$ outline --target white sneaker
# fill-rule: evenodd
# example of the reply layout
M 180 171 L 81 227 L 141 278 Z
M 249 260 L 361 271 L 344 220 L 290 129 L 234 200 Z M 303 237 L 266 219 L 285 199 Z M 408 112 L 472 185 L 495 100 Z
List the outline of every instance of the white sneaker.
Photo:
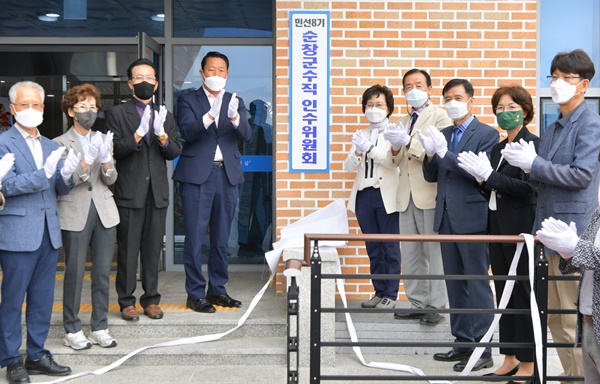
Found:
M 114 347 L 117 345 L 117 341 L 109 334 L 108 329 L 104 330 L 93 331 L 89 333 L 88 340 L 93 344 L 97 344 L 105 348 Z
M 65 346 L 68 346 L 75 350 L 81 350 L 90 348 L 92 345 L 85 336 L 83 332 L 81 331 L 75 333 L 69 333 L 64 337 L 63 341 Z
M 387 298 L 383 298 L 378 304 L 377 302 L 376 308 L 384 308 L 386 309 L 395 308 L 395 301 Z
M 382 298 L 377 296 L 373 296 L 370 300 L 362 302 L 361 304 L 362 308 L 375 308 L 377 305 L 382 299 Z

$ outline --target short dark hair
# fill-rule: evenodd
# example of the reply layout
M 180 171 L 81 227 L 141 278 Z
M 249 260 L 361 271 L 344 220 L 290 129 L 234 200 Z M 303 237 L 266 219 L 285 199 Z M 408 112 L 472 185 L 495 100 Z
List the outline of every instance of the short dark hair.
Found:
M 386 117 L 388 117 L 393 113 L 394 109 L 394 97 L 392 91 L 388 87 L 377 84 L 367 89 L 363 94 L 362 101 L 362 107 L 363 113 L 365 112 L 367 103 L 369 99 L 373 97 L 377 97 L 382 94 L 385 96 L 387 108 L 388 108 L 388 113 Z
M 467 80 L 463 79 L 455 78 L 446 83 L 442 91 L 442 96 L 445 96 L 446 92 L 452 88 L 461 85 L 463 86 L 466 92 L 469 97 L 473 97 L 474 93 L 474 90 L 472 84 Z
M 560 52 L 554 57 L 551 64 L 550 72 L 551 76 L 557 69 L 564 73 L 571 73 L 576 74 L 586 79 L 591 80 L 595 73 L 594 64 L 586 52 L 581 49 L 577 49 L 570 52 Z
M 523 119 L 523 125 L 525 126 L 532 121 L 534 114 L 534 109 L 532 100 L 531 96 L 527 90 L 521 86 L 517 85 L 510 85 L 506 86 L 503 86 L 497 89 L 493 95 L 491 101 L 492 106 L 494 113 L 498 105 L 499 101 L 502 96 L 506 95 L 510 96 L 513 101 L 517 104 L 521 106 L 523 110 L 526 115 Z
M 100 92 L 94 85 L 87 83 L 75 86 L 67 91 L 62 101 L 61 106 L 62 111 L 66 115 L 69 126 L 73 125 L 73 118 L 68 114 L 68 110 L 73 108 L 77 103 L 86 99 L 90 96 L 95 99 L 96 105 L 99 112 L 102 108 L 102 101 Z
M 405 79 L 409 76 L 414 74 L 419 73 L 423 74 L 426 79 L 427 86 L 430 87 L 432 84 L 430 75 L 424 70 L 416 68 L 413 68 L 404 74 L 402 81 L 403 87 L 405 87 Z
M 135 61 L 128 67 L 127 72 L 128 79 L 132 79 L 133 75 L 132 76 L 132 71 L 134 67 L 142 65 L 147 65 L 153 68 L 155 75 L 156 78 L 157 76 L 157 69 L 153 62 L 147 59 L 144 59 L 140 58 Z
M 204 57 L 201 62 L 201 68 L 203 71 L 206 64 L 206 61 L 210 58 L 219 58 L 225 61 L 227 70 L 228 70 L 229 66 L 229 61 L 226 55 L 216 51 L 212 51 L 207 53 Z

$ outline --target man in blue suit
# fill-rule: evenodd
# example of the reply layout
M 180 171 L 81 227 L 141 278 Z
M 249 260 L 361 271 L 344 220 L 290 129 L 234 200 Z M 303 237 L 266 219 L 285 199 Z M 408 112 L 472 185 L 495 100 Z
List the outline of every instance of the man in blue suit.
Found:
M 536 188 L 538 196 L 533 234 L 541 228 L 541 222 L 550 217 L 561 220 L 567 223 L 575 222 L 579 236 L 586 227 L 598 203 L 600 141 L 598 137 L 600 130 L 600 116 L 590 109 L 584 99 L 586 92 L 595 73 L 593 62 L 583 50 L 578 49 L 571 52 L 561 52 L 556 55 L 551 64 L 549 80 L 551 87 L 552 100 L 561 108 L 559 118 L 547 127 L 539 145 L 539 154 L 531 146 L 515 143 L 504 149 L 502 153 L 507 162 L 524 170 L 529 176 L 530 183 Z M 548 309 L 575 310 L 577 298 L 577 281 L 565 281 L 549 280 L 548 285 Z M 549 314 L 548 325 L 554 342 L 574 345 L 576 341 L 576 317 L 571 314 Z M 556 348 L 565 374 L 569 376 L 583 376 L 581 348 Z M 559 268 L 560 256 L 555 250 L 544 247 L 550 275 L 561 275 Z M 591 307 L 579 305 L 580 314 L 591 315 Z
M 44 346 L 48 334 L 54 296 L 54 288 L 58 249 L 62 244 L 56 197 L 68 194 L 73 184 L 72 174 L 81 160 L 71 150 L 63 164 L 60 160 L 65 149 L 40 134 L 37 127 L 43 122 L 44 90 L 39 84 L 27 81 L 14 84 L 9 91 L 11 113 L 15 116 L 16 124 L 0 137 L 0 157 L 10 153 L 14 155 L 14 164 L 2 181 L 2 190 L 6 200 L 4 208 L 0 212 L 0 264 L 3 275 L 0 308 L 0 365 L 7 368 L 7 378 L 10 383 L 30 383 L 29 374 L 42 374 L 61 376 L 71 374 L 71 368 L 56 363 L 50 353 Z M 22 340 L 21 327 L 21 309 L 26 296 L 26 310 L 27 338 L 27 359 L 24 365 L 19 350 Z
M 239 140 L 248 141 L 252 134 L 243 100 L 224 90 L 228 74 L 229 60 L 223 53 L 210 52 L 202 59 L 200 72 L 203 79 L 203 86 L 195 92 L 184 94 L 178 99 L 177 116 L 181 137 L 186 141 L 172 179 L 179 182 L 181 200 L 183 205 L 185 238 L 184 249 L 184 263 L 186 275 L 187 307 L 198 312 L 211 313 L 216 312 L 213 304 L 228 307 L 239 307 L 243 303 L 230 297 L 225 288 L 228 278 L 228 239 L 239 196 L 238 185 L 244 181 L 238 144 Z M 208 284 L 202 273 L 202 247 L 207 227 L 210 233 L 210 247 L 208 263 Z
M 499 135 L 497 130 L 480 122 L 471 113 L 474 91 L 469 81 L 462 79 L 453 79 L 446 84 L 443 90 L 446 111 L 455 124 L 440 131 L 433 127 L 429 128 L 429 135 L 419 132 L 419 136 L 427 155 L 423 164 L 424 178 L 429 182 L 437 182 L 436 204 L 433 230 L 441 234 L 486 234 L 487 224 L 488 203 L 478 190 L 477 183 L 473 177 L 458 166 L 457 155 L 461 151 L 485 152 L 489 155 L 493 146 L 498 143 Z M 489 259 L 486 243 L 459 243 L 441 242 L 441 248 L 444 271 L 446 275 L 488 275 Z M 487 309 L 494 309 L 493 295 L 488 280 L 447 280 L 446 284 L 450 308 Z M 489 328 L 493 319 L 493 314 L 450 314 L 451 330 L 456 342 L 478 342 Z M 440 361 L 460 361 L 452 367 L 457 371 L 463 371 L 474 348 L 455 347 L 446 353 L 435 353 L 434 359 Z M 491 350 L 488 346 L 475 364 L 473 370 L 492 367 Z

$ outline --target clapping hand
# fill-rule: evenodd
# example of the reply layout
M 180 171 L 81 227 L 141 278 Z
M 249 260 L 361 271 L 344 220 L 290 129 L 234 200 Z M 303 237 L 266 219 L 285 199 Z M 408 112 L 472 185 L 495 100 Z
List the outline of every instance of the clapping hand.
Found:
M 96 133 L 91 140 L 91 142 L 88 147 L 87 151 L 85 151 L 84 158 L 84 162 L 89 165 L 92 165 L 95 160 L 98 156 L 100 149 L 103 144 L 102 136 L 100 133 Z
M 48 179 L 52 178 L 56 170 L 59 161 L 66 148 L 61 146 L 55 150 L 51 152 L 51 153 L 46 159 L 44 163 L 43 167 L 45 174 Z
M 236 95 L 236 93 L 234 93 L 230 101 L 227 114 L 228 118 L 233 119 L 238 115 L 239 100 Z
M 533 141 L 527 142 L 522 138 L 518 143 L 513 143 L 506 146 L 501 152 L 507 162 L 512 165 L 522 169 L 526 173 L 530 173 L 534 161 L 537 156 L 535 146 Z
M 448 144 L 446 139 L 444 135 L 434 126 L 429 126 L 429 137 L 431 137 L 434 143 L 435 147 L 435 152 L 440 158 L 444 158 L 448 150 Z
M 144 137 L 148 132 L 150 128 L 150 124 L 152 109 L 150 105 L 146 105 L 146 106 L 142 115 L 140 124 L 136 131 L 136 132 L 140 137 Z
M 410 141 L 410 137 L 406 131 L 406 130 L 401 122 L 399 122 L 398 125 L 394 124 L 389 124 L 386 128 L 383 133 L 384 138 L 388 140 L 392 146 L 393 151 L 398 151 L 400 148 L 408 145 Z
M 363 131 L 357 130 L 353 135 L 352 139 L 352 143 L 355 145 L 357 153 L 362 154 L 368 151 L 371 146 L 371 143 L 364 136 L 362 132 Z
M 469 151 L 459 153 L 458 157 L 458 166 L 462 168 L 476 179 L 478 183 L 486 182 L 493 170 L 490 162 L 485 152 L 479 152 L 479 155 L 475 155 L 475 153 Z
M 213 120 L 219 115 L 223 97 L 225 91 L 223 88 L 218 94 L 213 102 L 213 103 L 209 112 L 208 111 L 210 117 L 211 116 Z
M 105 136 L 101 146 L 100 149 L 100 156 L 101 162 L 102 164 L 109 163 L 112 159 L 113 137 L 114 135 L 112 131 L 108 131 Z
M 160 137 L 164 136 L 165 132 L 164 128 L 164 124 L 166 120 L 167 114 L 167 110 L 165 106 L 161 104 L 159 111 L 154 111 L 154 122 L 153 126 L 154 134 L 159 137 Z
M 81 156 L 80 154 L 75 154 L 72 147 L 69 151 L 61 169 L 61 176 L 65 179 L 69 179 L 72 175 L 79 164 L 80 164 Z M 96 136 L 100 136 L 98 133 Z M 101 138 L 99 142 L 102 142 Z
M 536 232 L 538 239 L 547 247 L 557 252 L 565 259 L 569 259 L 573 257 L 574 251 L 579 240 L 579 236 L 577 234 L 576 224 L 572 221 L 569 226 L 564 222 L 551 217 L 546 219 L 542 222 L 541 229 Z
M 0 181 L 5 177 L 12 168 L 14 164 L 15 160 L 15 158 L 14 154 L 9 152 L 4 155 L 0 160 Z

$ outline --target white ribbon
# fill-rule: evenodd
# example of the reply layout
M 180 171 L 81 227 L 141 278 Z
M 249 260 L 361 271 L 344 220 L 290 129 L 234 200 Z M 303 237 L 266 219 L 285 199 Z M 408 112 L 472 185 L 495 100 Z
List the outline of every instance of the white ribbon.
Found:
M 524 238 L 528 253 L 529 269 L 529 280 L 531 288 L 530 302 L 536 352 L 536 360 L 539 377 L 542 377 L 542 353 L 541 326 L 538 308 L 534 290 L 534 243 L 533 236 L 529 234 L 521 234 Z M 354 346 L 353 350 L 363 365 L 372 368 L 384 369 L 411 373 L 420 376 L 425 376 L 425 374 L 421 369 L 407 365 L 381 362 L 373 362 L 367 363 L 364 359 L 360 347 Z M 486 347 L 477 347 L 474 350 L 466 366 L 459 376 L 464 376 L 468 375 L 479 358 L 484 351 Z M 502 295 L 498 309 L 505 309 L 512 294 L 515 280 L 507 280 L 504 291 Z M 516 276 L 516 271 L 523 247 L 523 243 L 518 243 L 516 249 L 509 271 L 508 276 Z M 480 343 L 488 343 L 493 335 L 502 314 L 499 313 L 494 315 L 494 319 L 487 332 L 480 341 Z M 346 312 L 345 315 L 347 326 L 350 336 L 352 342 L 358 342 L 356 331 L 350 313 Z M 344 308 L 348 309 L 343 279 L 337 279 L 337 286 Z M 447 381 L 429 381 L 429 383 L 436 384 L 451 384 L 455 382 Z M 340 262 L 338 257 L 336 264 L 337 273 L 341 274 Z

